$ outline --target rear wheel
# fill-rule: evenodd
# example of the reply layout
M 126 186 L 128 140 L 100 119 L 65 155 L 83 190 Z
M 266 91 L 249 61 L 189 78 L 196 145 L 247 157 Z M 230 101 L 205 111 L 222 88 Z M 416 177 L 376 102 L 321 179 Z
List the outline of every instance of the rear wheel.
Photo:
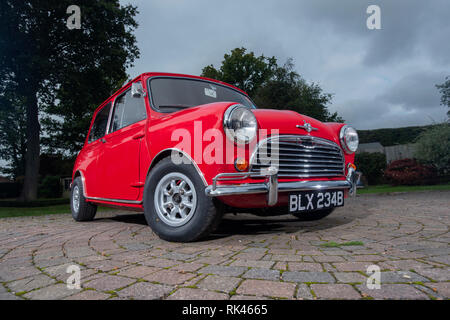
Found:
M 144 211 L 147 222 L 154 232 L 161 238 L 165 240 L 179 242 L 185 242 L 194 241 L 206 236 L 218 225 L 223 214 L 223 205 L 215 199 L 206 196 L 204 183 L 192 164 L 181 164 L 177 165 L 172 162 L 170 156 L 159 162 L 151 171 L 147 178 L 144 193 Z
M 329 209 L 314 211 L 299 213 L 293 213 L 294 216 L 298 218 L 298 220 L 303 221 L 313 221 L 323 219 L 334 211 L 334 208 Z
M 97 210 L 97 206 L 87 202 L 84 196 L 83 186 L 82 182 L 81 177 L 76 177 L 72 185 L 71 192 L 71 211 L 73 219 L 77 221 L 90 221 L 94 219 Z

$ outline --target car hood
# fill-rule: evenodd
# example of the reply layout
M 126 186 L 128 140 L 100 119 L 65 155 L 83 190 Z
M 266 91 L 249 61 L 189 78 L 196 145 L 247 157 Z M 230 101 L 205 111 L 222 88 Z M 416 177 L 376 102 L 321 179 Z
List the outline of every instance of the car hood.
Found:
M 261 109 L 252 110 L 258 122 L 259 129 L 268 129 L 267 135 L 271 135 L 271 130 L 279 130 L 279 134 L 294 135 L 307 135 L 321 138 L 333 141 L 339 145 L 337 134 L 326 124 L 320 121 L 293 111 L 287 110 Z M 314 128 L 318 129 L 308 133 L 305 129 L 297 128 L 297 124 L 303 126 L 305 122 L 310 124 Z

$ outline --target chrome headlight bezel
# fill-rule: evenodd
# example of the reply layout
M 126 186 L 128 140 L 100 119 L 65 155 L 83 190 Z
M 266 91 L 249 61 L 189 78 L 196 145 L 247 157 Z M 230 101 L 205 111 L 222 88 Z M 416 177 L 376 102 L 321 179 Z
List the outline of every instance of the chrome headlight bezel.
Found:
M 223 124 L 223 128 L 227 137 L 232 141 L 239 144 L 247 144 L 256 138 L 257 134 L 258 127 L 256 118 L 251 109 L 243 105 L 239 104 L 236 104 L 231 106 L 225 111 L 224 115 Z M 239 132 L 241 128 L 236 129 L 232 126 L 236 124 L 236 123 L 233 124 L 234 121 L 240 121 L 243 128 L 243 121 L 245 120 L 247 124 L 253 124 L 246 133 L 249 135 L 243 135 Z M 233 115 L 235 118 L 239 113 L 245 117 L 248 119 L 233 119 Z
M 341 128 L 339 136 L 341 145 L 347 154 L 351 154 L 355 153 L 359 145 L 359 138 L 356 129 L 350 126 L 346 125 L 345 125 Z

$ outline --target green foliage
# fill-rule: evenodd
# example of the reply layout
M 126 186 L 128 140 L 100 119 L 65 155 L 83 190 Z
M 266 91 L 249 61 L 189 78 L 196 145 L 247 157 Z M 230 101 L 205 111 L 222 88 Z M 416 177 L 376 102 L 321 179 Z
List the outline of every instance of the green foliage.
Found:
M 377 152 L 375 153 L 370 153 L 364 152 L 362 153 L 356 154 L 355 159 L 355 163 L 357 170 L 362 172 L 367 179 L 369 185 L 374 185 L 382 182 L 383 172 L 386 167 L 386 158 L 385 154 Z
M 450 124 L 444 122 L 443 124 L 435 125 L 429 128 L 420 135 L 417 140 L 417 146 L 415 158 L 424 163 L 430 164 L 437 168 L 439 173 L 444 174 L 450 169 Z
M 450 108 L 450 76 L 447 76 L 445 82 L 439 85 L 436 85 L 436 86 L 439 90 L 441 94 L 441 104 Z M 447 114 L 450 118 L 450 109 L 447 113 Z
M 50 175 L 45 177 L 40 185 L 38 190 L 38 194 L 40 198 L 57 198 L 61 197 L 63 192 L 63 188 L 59 176 L 50 176 Z
M 358 130 L 359 139 L 360 143 L 364 143 L 379 142 L 384 146 L 390 146 L 394 145 L 403 144 L 414 143 L 416 139 L 420 136 L 420 134 L 427 130 L 431 126 L 410 126 L 412 127 L 395 128 L 391 128 L 371 130 Z
M 276 66 L 276 59 L 273 57 L 269 58 L 262 55 L 258 57 L 252 52 L 247 53 L 245 48 L 236 48 L 229 54 L 225 54 L 220 69 L 215 69 L 213 65 L 206 66 L 202 71 L 202 76 L 219 80 L 233 85 L 247 92 L 252 98 L 260 86 L 272 76 L 273 70 Z
M 221 66 L 218 70 L 212 65 L 206 66 L 202 71 L 202 76 L 217 79 L 234 85 L 247 92 L 254 101 L 258 107 L 285 110 L 292 110 L 315 118 L 322 121 L 339 122 L 344 121 L 335 113 L 329 113 L 328 107 L 333 95 L 324 92 L 318 84 L 314 83 L 307 83 L 298 73 L 294 71 L 294 65 L 292 59 L 289 59 L 283 66 L 279 66 L 275 57 L 268 58 L 263 55 L 256 57 L 253 52 L 247 53 L 245 48 L 236 48 L 229 54 L 225 54 Z

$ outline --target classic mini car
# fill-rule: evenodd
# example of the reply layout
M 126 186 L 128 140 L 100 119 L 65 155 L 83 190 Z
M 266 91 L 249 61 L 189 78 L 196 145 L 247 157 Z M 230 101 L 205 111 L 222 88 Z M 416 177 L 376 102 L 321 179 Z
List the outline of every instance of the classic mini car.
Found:
M 234 86 L 215 80 L 189 75 L 160 73 L 144 73 L 128 83 L 99 106 L 95 112 L 84 145 L 75 162 L 71 187 L 71 212 L 76 221 L 93 220 L 98 205 L 118 207 L 143 212 L 150 227 L 159 237 L 171 241 L 192 241 L 208 235 L 218 224 L 224 213 L 248 212 L 258 214 L 292 214 L 302 220 L 317 220 L 329 215 L 335 207 L 344 206 L 344 198 L 355 194 L 359 175 L 354 164 L 354 153 L 358 146 L 358 135 L 354 128 L 341 123 L 323 123 L 315 119 L 288 110 L 258 109 L 247 94 Z

